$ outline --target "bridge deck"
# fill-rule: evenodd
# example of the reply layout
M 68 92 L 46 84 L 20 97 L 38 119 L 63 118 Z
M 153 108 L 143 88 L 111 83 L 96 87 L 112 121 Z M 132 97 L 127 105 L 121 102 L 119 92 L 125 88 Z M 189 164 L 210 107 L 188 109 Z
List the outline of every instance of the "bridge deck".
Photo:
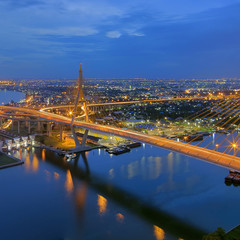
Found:
M 174 151 L 187 155 L 200 159 L 229 168 L 240 170 L 240 158 L 236 156 L 226 154 L 212 150 L 204 148 L 181 142 L 177 142 L 173 140 L 155 136 L 152 136 L 129 130 L 108 126 L 102 125 L 83 122 L 74 122 L 74 126 L 84 128 L 90 130 L 107 133 L 119 136 L 144 143 L 146 143 Z M 30 109 L 14 107 L 7 107 L 0 107 L 6 109 L 12 109 L 29 113 L 52 122 L 57 122 L 63 124 L 70 125 L 72 119 L 51 113 Z
M 236 156 L 226 154 L 212 150 L 196 146 L 186 143 L 181 142 L 177 142 L 174 140 L 164 138 L 156 136 L 152 136 L 129 130 L 125 129 L 117 128 L 115 127 L 102 125 L 83 122 L 76 122 L 73 124 L 77 127 L 79 127 L 94 131 L 107 133 L 115 135 L 136 141 L 140 141 L 141 142 L 150 144 L 170 150 L 178 152 L 187 155 L 200 159 L 229 168 L 235 169 L 236 170 L 240 170 L 240 158 Z M 66 124 L 70 124 L 71 120 L 65 117 L 60 116 L 55 114 L 41 112 L 40 116 L 49 119 Z

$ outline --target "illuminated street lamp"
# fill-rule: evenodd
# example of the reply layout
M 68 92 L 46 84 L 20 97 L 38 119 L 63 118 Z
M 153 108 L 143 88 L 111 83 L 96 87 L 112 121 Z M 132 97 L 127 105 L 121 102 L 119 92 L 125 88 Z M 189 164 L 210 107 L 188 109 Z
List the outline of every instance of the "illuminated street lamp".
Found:
M 235 149 L 236 151 L 237 145 L 234 143 L 233 142 L 232 146 L 234 149 L 234 155 L 235 153 Z

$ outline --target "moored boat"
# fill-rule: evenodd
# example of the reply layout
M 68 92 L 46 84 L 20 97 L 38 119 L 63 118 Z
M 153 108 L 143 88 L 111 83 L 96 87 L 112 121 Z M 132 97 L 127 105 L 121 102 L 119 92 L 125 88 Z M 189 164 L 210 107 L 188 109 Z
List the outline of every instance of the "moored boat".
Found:
M 67 153 L 66 155 L 65 153 L 66 160 L 69 161 L 76 158 L 77 155 L 74 153 Z
M 239 172 L 235 170 L 230 170 L 229 173 L 225 178 L 225 183 L 231 183 L 229 184 L 233 183 L 236 184 L 240 184 L 240 172 Z

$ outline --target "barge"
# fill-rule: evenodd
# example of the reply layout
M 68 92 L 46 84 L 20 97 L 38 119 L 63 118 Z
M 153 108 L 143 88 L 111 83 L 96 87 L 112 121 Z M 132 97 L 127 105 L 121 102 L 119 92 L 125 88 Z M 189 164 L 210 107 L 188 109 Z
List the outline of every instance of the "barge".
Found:
M 139 142 L 135 142 L 133 143 L 127 144 L 127 147 L 132 148 L 140 147 L 141 145 L 141 143 Z
M 225 182 L 226 184 L 230 184 L 232 183 L 238 185 L 240 184 L 240 172 L 234 170 L 230 170 L 229 173 L 225 178 Z
M 126 145 L 127 144 L 119 145 L 121 146 L 111 147 L 107 148 L 106 151 L 110 154 L 118 155 L 123 153 L 130 152 L 130 149 L 133 148 L 140 147 L 141 145 L 141 143 L 139 142 L 132 142 L 134 143 L 130 143 Z
M 198 141 L 203 140 L 203 135 L 201 134 L 196 134 L 192 135 L 183 135 L 179 137 L 180 139 L 185 141 L 186 142 Z
M 126 147 L 113 147 L 111 148 L 107 148 L 106 151 L 111 154 L 118 155 L 123 153 L 130 152 L 130 148 Z

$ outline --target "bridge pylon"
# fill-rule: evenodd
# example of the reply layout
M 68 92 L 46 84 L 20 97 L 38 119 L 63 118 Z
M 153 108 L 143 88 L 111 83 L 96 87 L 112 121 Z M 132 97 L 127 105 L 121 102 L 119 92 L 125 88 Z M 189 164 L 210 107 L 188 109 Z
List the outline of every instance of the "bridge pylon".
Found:
M 80 64 L 80 67 L 78 81 L 78 89 L 77 96 L 75 101 L 74 110 L 72 116 L 71 124 L 70 125 L 73 136 L 75 143 L 76 147 L 75 149 L 80 151 L 86 148 L 86 145 L 85 145 L 87 137 L 88 131 L 89 130 L 85 130 L 85 132 L 81 145 L 74 129 L 74 122 L 77 110 L 78 105 L 81 104 L 83 105 L 82 108 L 85 113 L 86 117 L 86 122 L 88 122 L 89 121 L 87 109 L 87 106 L 83 91 L 83 83 L 82 64 Z

